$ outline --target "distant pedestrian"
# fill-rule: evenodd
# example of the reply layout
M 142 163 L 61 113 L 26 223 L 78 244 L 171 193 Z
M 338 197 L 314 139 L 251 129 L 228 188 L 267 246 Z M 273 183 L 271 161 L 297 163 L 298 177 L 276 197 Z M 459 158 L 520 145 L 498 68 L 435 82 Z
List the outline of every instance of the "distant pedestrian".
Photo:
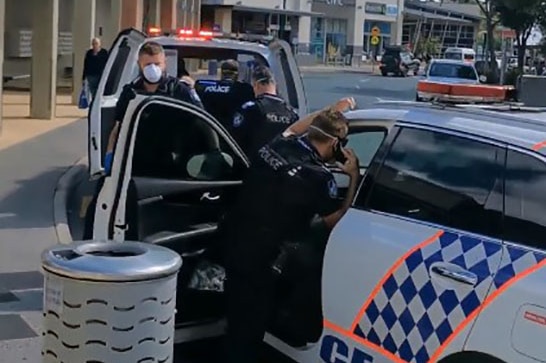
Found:
M 87 81 L 87 84 L 92 97 L 94 98 L 98 87 L 101 76 L 106 64 L 108 57 L 108 51 L 101 47 L 101 42 L 99 38 L 93 38 L 91 43 L 92 47 L 86 53 L 84 63 L 84 68 L 83 72 L 82 81 Z

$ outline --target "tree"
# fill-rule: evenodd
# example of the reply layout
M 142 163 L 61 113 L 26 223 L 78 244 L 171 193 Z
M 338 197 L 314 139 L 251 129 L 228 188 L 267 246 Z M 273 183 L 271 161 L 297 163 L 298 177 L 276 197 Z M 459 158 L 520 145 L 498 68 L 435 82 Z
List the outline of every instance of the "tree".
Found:
M 523 73 L 525 61 L 525 55 L 527 47 L 527 42 L 534 28 L 542 22 L 544 18 L 545 7 L 542 0 L 491 0 L 495 2 L 495 6 L 499 19 L 503 25 L 514 30 L 516 37 L 516 46 L 518 50 L 518 72 Z

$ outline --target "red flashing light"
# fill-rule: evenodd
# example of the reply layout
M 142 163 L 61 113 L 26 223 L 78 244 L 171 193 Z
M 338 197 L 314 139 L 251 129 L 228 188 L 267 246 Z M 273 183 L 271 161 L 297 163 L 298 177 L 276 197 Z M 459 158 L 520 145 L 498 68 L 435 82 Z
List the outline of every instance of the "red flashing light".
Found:
M 186 36 L 190 37 L 193 36 L 193 30 L 189 29 L 179 29 L 178 31 L 178 35 L 181 36 Z
M 213 32 L 211 31 L 203 31 L 203 30 L 199 32 L 199 35 L 200 37 L 211 38 L 213 37 Z
M 161 33 L 161 28 L 157 27 L 150 27 L 148 30 L 148 34 L 152 36 L 159 36 Z

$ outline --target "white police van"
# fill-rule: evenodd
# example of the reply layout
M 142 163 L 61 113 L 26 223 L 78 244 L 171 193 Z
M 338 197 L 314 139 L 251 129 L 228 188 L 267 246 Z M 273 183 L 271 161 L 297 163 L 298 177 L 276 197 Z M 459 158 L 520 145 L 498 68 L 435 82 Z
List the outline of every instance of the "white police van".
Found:
M 307 114 L 308 106 L 301 76 L 289 45 L 283 41 L 268 41 L 266 45 L 259 42 L 230 39 L 208 31 L 201 31 L 194 35 L 191 30 L 181 29 L 174 34 L 163 34 L 160 29 L 151 28 L 147 34 L 135 29 L 127 29 L 120 32 L 109 52 L 109 56 L 94 99 L 90 108 L 89 117 L 88 148 L 89 172 L 92 177 L 97 177 L 103 174 L 103 163 L 109 136 L 115 122 L 115 106 L 124 85 L 135 79 L 138 75 L 137 57 L 140 46 L 146 40 L 156 41 L 166 49 L 168 72 L 176 76 L 179 59 L 201 61 L 234 59 L 238 61 L 242 69 L 240 73 L 242 80 L 249 81 L 249 69 L 253 64 L 268 65 L 276 78 L 279 94 L 301 115 Z
M 349 146 L 355 149 L 361 161 L 363 179 L 352 208 L 333 231 L 324 249 L 316 257 L 320 266 L 313 280 L 317 286 L 295 291 L 320 308 L 302 318 L 282 297 L 277 306 L 305 328 L 299 338 L 308 344 L 296 344 L 275 325 L 266 336 L 266 343 L 294 361 L 305 363 L 405 363 L 521 363 L 546 361 L 546 292 L 546 246 L 543 241 L 546 223 L 546 124 L 529 114 L 513 115 L 484 110 L 440 107 L 424 103 L 387 103 L 371 109 L 348 112 L 350 123 Z M 176 320 L 177 342 L 189 342 L 224 334 L 222 291 L 199 291 L 190 287 L 191 274 L 202 261 L 221 261 L 222 242 L 216 226 L 241 182 L 241 174 L 248 165 L 248 159 L 224 129 L 210 115 L 194 106 L 162 97 L 137 97 L 130 105 L 119 134 L 111 175 L 105 179 L 95 217 L 94 238 L 124 241 L 128 228 L 137 228 L 139 240 L 166 246 L 180 253 L 185 262 L 180 277 L 177 300 L 180 305 Z M 336 172 L 341 199 L 347 184 L 347 178 Z M 173 135 L 159 143 L 154 142 L 160 135 Z

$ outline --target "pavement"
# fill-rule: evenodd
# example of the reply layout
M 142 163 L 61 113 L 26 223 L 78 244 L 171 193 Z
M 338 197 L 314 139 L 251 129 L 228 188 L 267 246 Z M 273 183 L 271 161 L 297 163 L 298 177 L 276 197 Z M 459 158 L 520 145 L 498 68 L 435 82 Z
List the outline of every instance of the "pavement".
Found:
M 39 270 L 41 253 L 44 249 L 57 243 L 57 236 L 54 228 L 53 207 L 52 201 L 55 188 L 60 177 L 66 170 L 72 164 L 86 152 L 86 134 L 87 126 L 84 112 L 71 105 L 69 96 L 58 96 L 56 118 L 52 120 L 38 120 L 29 118 L 29 93 L 6 92 L 3 99 L 4 124 L 0 142 L 0 241 L 1 245 L 0 264 L 0 363 L 40 362 L 40 333 L 42 302 L 42 276 Z
M 29 119 L 29 94 L 19 92 L 4 94 L 4 128 L 0 140 L 0 241 L 1 245 L 0 262 L 0 363 L 40 362 L 40 334 L 42 299 L 42 277 L 40 271 L 40 254 L 44 249 L 57 243 L 60 238 L 80 239 L 87 205 L 95 185 L 88 182 L 85 165 L 70 168 L 87 154 L 87 124 L 84 112 L 71 105 L 69 96 L 59 96 L 56 119 L 51 121 Z M 385 78 L 366 71 L 351 71 L 345 66 L 343 72 L 332 67 L 316 68 L 311 70 L 303 68 L 303 78 L 308 95 L 310 110 L 317 110 L 344 96 L 354 96 L 360 108 L 367 107 L 381 100 L 413 100 L 417 78 Z M 68 202 L 65 213 L 54 213 L 54 203 L 61 204 Z M 55 222 L 60 222 L 60 228 L 54 229 Z

